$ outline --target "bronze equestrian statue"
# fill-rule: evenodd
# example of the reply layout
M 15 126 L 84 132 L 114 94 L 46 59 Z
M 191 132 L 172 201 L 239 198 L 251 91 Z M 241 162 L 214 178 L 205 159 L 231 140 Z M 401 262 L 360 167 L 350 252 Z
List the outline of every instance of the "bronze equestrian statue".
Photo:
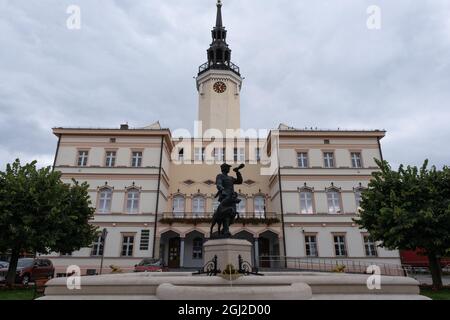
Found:
M 225 163 L 221 165 L 222 173 L 216 176 L 216 186 L 218 191 L 215 197 L 219 197 L 218 201 L 220 204 L 214 213 L 210 233 L 210 237 L 213 238 L 213 229 L 216 224 L 218 225 L 218 238 L 229 238 L 231 235 L 229 228 L 239 217 L 237 210 L 237 204 L 241 201 L 238 197 L 238 195 L 234 190 L 234 185 L 242 184 L 243 180 L 242 176 L 239 170 L 243 169 L 246 165 L 242 164 L 232 170 L 236 173 L 236 178 L 228 175 L 230 171 L 231 166 Z

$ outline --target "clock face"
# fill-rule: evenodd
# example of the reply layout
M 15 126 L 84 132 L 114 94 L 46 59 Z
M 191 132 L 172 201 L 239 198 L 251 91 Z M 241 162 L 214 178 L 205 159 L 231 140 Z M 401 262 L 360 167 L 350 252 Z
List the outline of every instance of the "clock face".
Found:
M 226 91 L 227 87 L 225 83 L 220 81 L 218 82 L 216 82 L 213 86 L 214 91 L 218 93 L 222 93 Z

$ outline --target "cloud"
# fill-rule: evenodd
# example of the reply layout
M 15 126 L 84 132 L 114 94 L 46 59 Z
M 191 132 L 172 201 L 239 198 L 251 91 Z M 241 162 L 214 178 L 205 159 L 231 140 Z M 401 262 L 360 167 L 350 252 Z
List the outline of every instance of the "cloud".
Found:
M 241 120 L 244 128 L 274 128 L 281 121 L 297 127 L 367 129 L 388 129 L 388 136 L 382 141 L 385 157 L 396 165 L 400 163 L 421 164 L 426 157 L 439 166 L 449 163 L 450 149 L 445 147 L 450 137 L 450 109 L 447 104 L 450 99 L 450 4 L 447 0 L 399 1 L 296 1 L 226 0 L 224 4 L 223 13 L 233 60 L 246 78 L 241 97 Z M 51 164 L 57 139 L 50 133 L 53 126 L 116 127 L 125 121 L 134 126 L 143 126 L 159 119 L 165 127 L 191 129 L 197 116 L 197 94 L 193 78 L 199 65 L 206 61 L 206 50 L 210 42 L 210 30 L 214 22 L 215 9 L 213 0 L 151 0 L 71 0 L 43 0 L 36 6 L 25 0 L 0 0 L 0 101 L 0 167 L 20 156 L 25 159 L 39 159 L 42 165 Z M 367 7 L 375 2 L 382 10 L 382 29 L 377 31 L 366 29 Z M 80 5 L 83 23 L 80 31 L 66 29 L 67 5 Z

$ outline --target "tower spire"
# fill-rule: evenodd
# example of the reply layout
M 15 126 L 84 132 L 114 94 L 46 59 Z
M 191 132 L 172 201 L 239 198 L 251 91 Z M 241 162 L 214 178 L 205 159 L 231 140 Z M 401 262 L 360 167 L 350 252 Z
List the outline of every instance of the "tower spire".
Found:
M 221 0 L 217 0 L 217 9 L 216 24 L 216 28 L 223 28 L 222 18 L 222 14 L 221 10 L 222 4 Z
M 239 75 L 239 67 L 235 65 L 231 62 L 231 50 L 226 42 L 227 31 L 223 25 L 222 12 L 222 0 L 217 0 L 217 7 L 216 24 L 213 28 L 211 32 L 212 36 L 212 42 L 207 52 L 208 62 L 204 64 L 199 67 L 199 74 L 208 70 L 213 69 L 229 70 Z

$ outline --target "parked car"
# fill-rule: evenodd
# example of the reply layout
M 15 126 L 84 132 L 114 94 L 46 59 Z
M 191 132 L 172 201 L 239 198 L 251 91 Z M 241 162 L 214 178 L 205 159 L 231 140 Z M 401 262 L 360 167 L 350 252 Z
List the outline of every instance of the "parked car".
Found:
M 38 279 L 51 279 L 54 275 L 55 269 L 51 261 L 46 259 L 21 258 L 18 262 L 15 283 L 23 283 L 21 284 L 26 285 L 30 282 L 34 281 Z M 9 268 L 0 268 L 0 282 L 4 282 Z
M 5 261 L 0 261 L 0 269 L 4 268 L 8 268 L 9 267 L 9 263 Z
M 135 265 L 134 272 L 159 272 L 168 271 L 168 268 L 166 267 L 161 259 L 145 258 L 139 264 Z

